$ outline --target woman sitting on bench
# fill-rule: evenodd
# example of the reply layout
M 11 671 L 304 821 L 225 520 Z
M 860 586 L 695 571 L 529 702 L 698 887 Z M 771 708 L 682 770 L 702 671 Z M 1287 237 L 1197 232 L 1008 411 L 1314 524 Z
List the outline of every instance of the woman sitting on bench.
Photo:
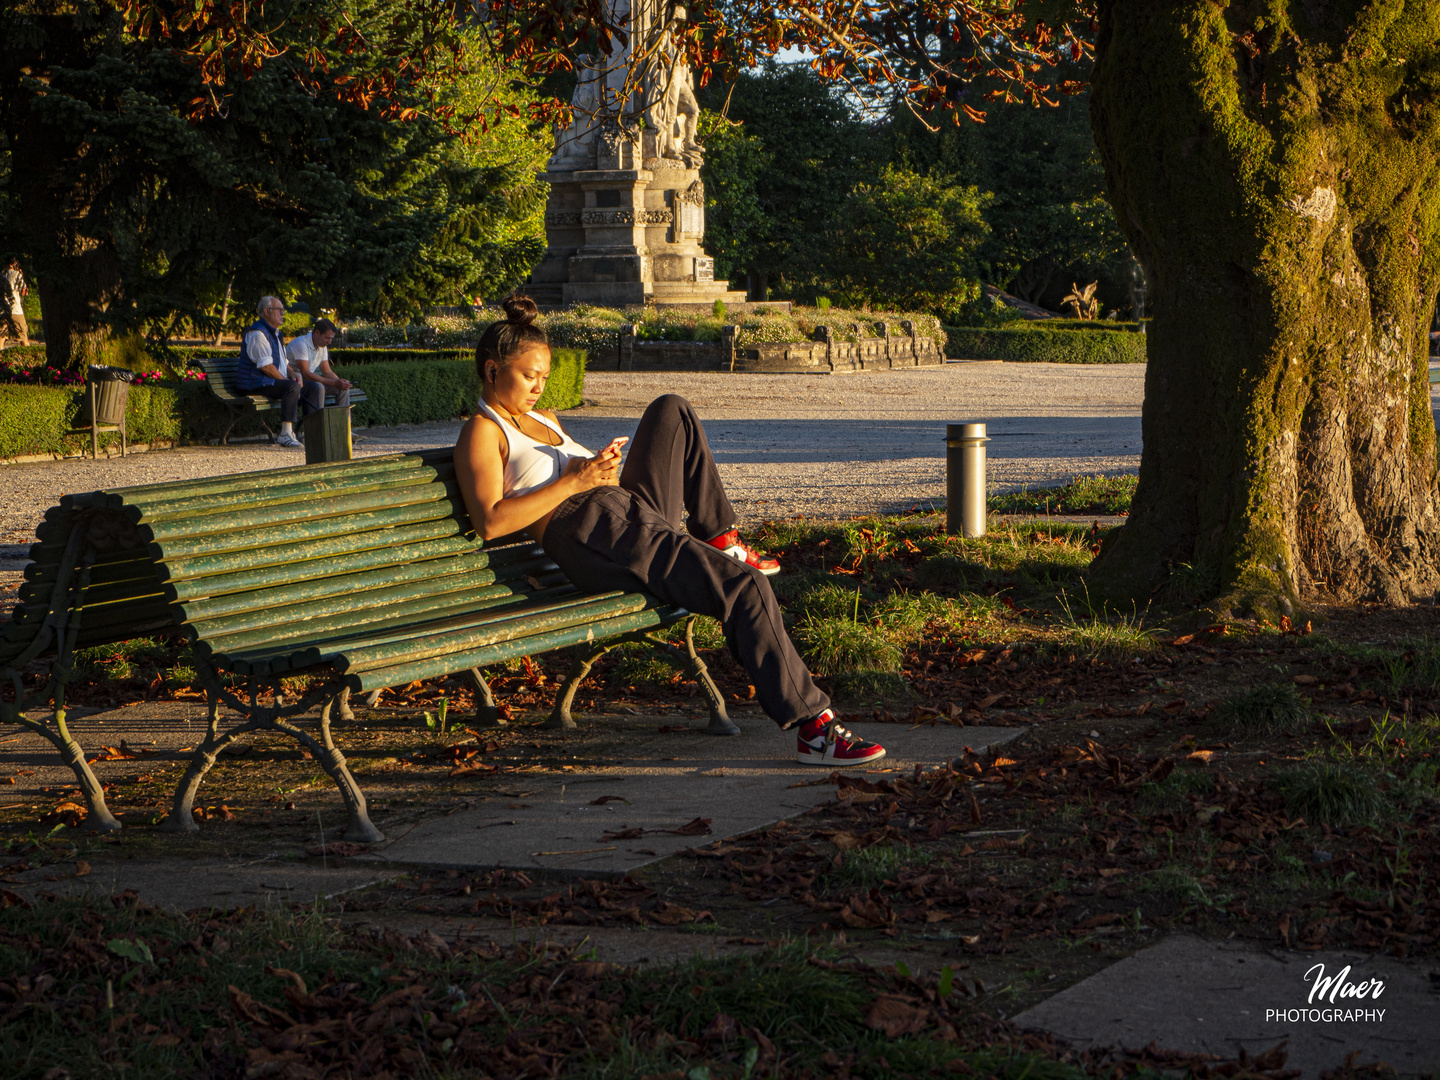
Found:
M 798 727 L 797 760 L 830 767 L 873 762 L 885 756 L 882 746 L 859 739 L 841 726 L 785 632 L 779 606 L 765 576 L 779 571 L 779 563 L 752 552 L 740 539 L 703 428 L 690 403 L 676 395 L 663 395 L 646 408 L 622 469 L 623 438 L 616 438 L 596 456 L 569 437 L 552 413 L 534 409 L 549 376 L 551 358 L 547 335 L 533 324 L 538 309 L 529 297 L 513 296 L 504 302 L 507 320 L 490 324 L 478 344 L 476 361 L 484 391 L 476 413 L 461 429 L 454 460 L 463 496 L 475 530 L 484 540 L 526 530 L 577 587 L 589 592 L 643 590 L 668 603 L 720 620 L 733 655 L 747 671 L 763 710 L 785 730 Z

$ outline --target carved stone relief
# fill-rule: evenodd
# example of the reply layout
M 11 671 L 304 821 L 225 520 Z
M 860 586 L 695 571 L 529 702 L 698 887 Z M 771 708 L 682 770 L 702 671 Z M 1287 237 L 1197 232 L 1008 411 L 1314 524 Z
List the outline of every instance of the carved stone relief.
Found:
M 635 210 L 631 209 L 611 210 L 602 210 L 589 209 L 579 212 L 580 222 L 586 225 L 601 226 L 667 225 L 671 223 L 672 217 L 670 210 Z

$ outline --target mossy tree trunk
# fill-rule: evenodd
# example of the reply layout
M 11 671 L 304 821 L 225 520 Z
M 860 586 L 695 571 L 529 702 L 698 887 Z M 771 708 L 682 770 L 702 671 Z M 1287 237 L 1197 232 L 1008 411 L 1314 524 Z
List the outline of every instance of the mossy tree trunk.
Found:
M 102 4 L 84 4 L 57 12 L 45 6 L 0 22 L 0 35 L 15 35 L 0 48 L 0 128 L 7 138 L 10 153 L 8 186 L 15 203 L 14 221 L 40 298 L 48 363 L 57 368 L 84 372 L 85 364 L 102 361 L 108 336 L 106 310 L 122 287 L 121 263 L 106 216 L 119 204 L 131 210 L 122 191 L 134 192 L 134 178 L 118 166 L 126 139 L 97 125 L 86 104 L 49 91 L 53 70 L 90 70 L 102 55 L 119 49 L 119 12 Z M 72 107 L 48 107 L 50 97 L 70 101 Z
M 1149 273 L 1156 310 L 1149 334 L 1140 483 L 1128 523 L 1094 565 L 1092 583 L 1109 596 L 1148 597 L 1168 583 L 1274 616 L 1307 595 L 1402 602 L 1434 596 L 1437 586 L 1436 447 L 1427 371 L 1426 333 L 1436 297 L 1440 181 L 1440 5 L 1431 0 L 1251 0 L 1102 0 L 1091 116 L 1117 218 Z

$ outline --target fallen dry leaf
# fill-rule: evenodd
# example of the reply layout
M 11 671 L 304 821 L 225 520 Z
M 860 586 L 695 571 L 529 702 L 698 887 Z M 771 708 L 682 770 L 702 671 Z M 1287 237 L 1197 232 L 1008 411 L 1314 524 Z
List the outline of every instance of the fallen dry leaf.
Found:
M 665 901 L 658 901 L 650 914 L 650 918 L 661 925 L 672 926 L 695 923 L 708 919 L 713 922 L 714 918 L 710 911 L 696 911 L 682 906 L 669 903 Z
M 675 829 L 654 830 L 661 832 L 683 836 L 693 836 L 708 835 L 712 833 L 711 825 L 712 819 L 697 817 L 689 822 Z
M 366 853 L 371 849 L 367 845 L 348 841 L 336 841 L 320 846 L 316 846 L 306 849 L 309 856 L 350 857 Z
M 919 1008 L 902 998 L 891 995 L 884 995 L 876 999 L 871 1005 L 866 1016 L 867 1026 L 884 1034 L 888 1037 L 895 1038 L 919 1032 L 926 1026 L 929 1018 L 928 1010 Z

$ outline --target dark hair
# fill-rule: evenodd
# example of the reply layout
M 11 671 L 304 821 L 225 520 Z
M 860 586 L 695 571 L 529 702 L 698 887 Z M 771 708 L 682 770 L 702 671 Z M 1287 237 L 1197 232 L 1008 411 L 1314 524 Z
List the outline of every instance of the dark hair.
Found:
M 504 299 L 501 304 L 507 316 L 505 320 L 492 322 L 480 337 L 476 352 L 476 367 L 483 384 L 486 380 L 486 366 L 489 361 L 495 361 L 498 368 L 502 368 L 528 347 L 536 345 L 548 345 L 548 335 L 532 323 L 538 314 L 538 307 L 531 298 L 517 293 Z
M 312 327 L 312 333 L 319 333 L 336 332 L 337 328 L 333 322 L 327 318 L 321 317 L 315 321 Z

